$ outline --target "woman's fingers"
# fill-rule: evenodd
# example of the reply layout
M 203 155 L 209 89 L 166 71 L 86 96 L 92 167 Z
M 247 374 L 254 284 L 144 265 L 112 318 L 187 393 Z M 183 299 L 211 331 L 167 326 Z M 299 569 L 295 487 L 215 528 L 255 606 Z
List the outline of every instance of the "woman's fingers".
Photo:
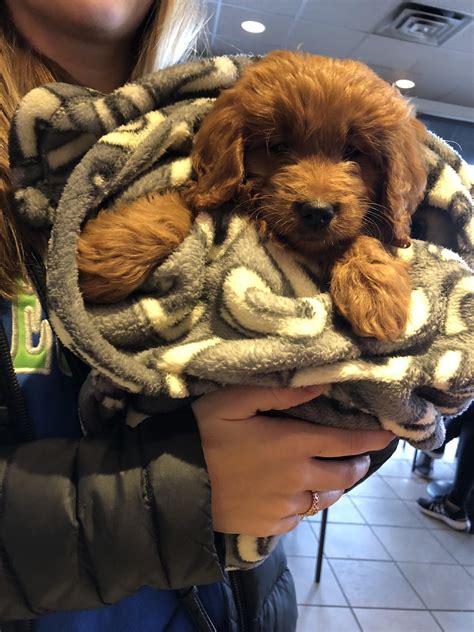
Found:
M 343 461 L 334 461 L 322 459 L 314 459 L 308 464 L 307 481 L 305 489 L 315 490 L 324 492 L 336 489 L 349 489 L 365 476 L 370 466 L 370 459 L 367 455 L 355 458 L 351 458 Z
M 381 430 L 363 430 L 359 429 L 351 430 L 281 418 L 282 423 L 287 424 L 286 429 L 291 437 L 293 448 L 299 453 L 314 457 L 329 458 L 345 456 L 355 456 L 383 449 L 394 439 L 394 435 L 389 431 Z
M 284 410 L 308 402 L 323 393 L 327 385 L 296 388 L 246 387 L 237 386 L 229 387 L 206 395 L 205 403 L 209 406 L 222 408 L 223 419 L 231 420 L 240 420 L 254 417 L 259 411 Z
M 291 531 L 298 526 L 302 519 L 302 517 L 298 514 L 303 514 L 311 508 L 312 504 L 312 493 L 309 491 L 304 491 L 295 498 L 294 509 L 288 516 L 282 518 L 274 530 L 273 535 L 280 535 Z M 319 512 L 329 507 L 338 501 L 344 493 L 344 490 L 335 490 L 328 492 L 319 492 Z
M 300 521 L 296 514 L 306 512 L 310 505 L 311 490 L 320 492 L 320 508 L 327 507 L 339 498 L 343 490 L 351 487 L 365 476 L 369 465 L 369 457 L 353 457 L 371 451 L 383 449 L 393 438 L 392 433 L 381 431 L 343 430 L 294 419 L 261 415 L 258 411 L 290 408 L 315 398 L 322 389 L 285 389 L 232 387 L 204 395 L 192 404 L 198 425 L 212 489 L 212 511 L 215 530 L 225 533 L 240 533 L 259 536 L 273 535 L 289 531 Z M 348 459 L 330 460 L 340 456 Z

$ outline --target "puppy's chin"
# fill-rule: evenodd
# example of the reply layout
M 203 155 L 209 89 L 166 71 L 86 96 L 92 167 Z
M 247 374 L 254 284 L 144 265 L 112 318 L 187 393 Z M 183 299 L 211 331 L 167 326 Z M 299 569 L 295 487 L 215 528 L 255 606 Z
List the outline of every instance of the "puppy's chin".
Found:
M 274 236 L 286 247 L 292 250 L 310 260 L 327 260 L 339 256 L 345 250 L 346 250 L 356 235 L 343 237 L 335 237 L 330 230 L 324 230 L 314 234 L 307 232 L 301 235 L 297 234 L 278 234 L 273 232 Z

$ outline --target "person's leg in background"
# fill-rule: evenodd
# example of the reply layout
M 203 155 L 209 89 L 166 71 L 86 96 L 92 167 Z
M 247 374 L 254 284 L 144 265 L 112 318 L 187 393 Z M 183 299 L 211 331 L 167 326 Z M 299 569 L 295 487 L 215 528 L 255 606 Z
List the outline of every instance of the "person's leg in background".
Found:
M 421 498 L 417 501 L 422 512 L 434 518 L 441 520 L 454 529 L 462 531 L 469 531 L 471 524 L 467 514 L 467 504 L 468 498 L 474 486 L 474 405 L 451 422 L 454 426 L 448 425 L 447 441 L 459 432 L 459 444 L 455 475 L 451 491 L 445 496 L 432 499 Z

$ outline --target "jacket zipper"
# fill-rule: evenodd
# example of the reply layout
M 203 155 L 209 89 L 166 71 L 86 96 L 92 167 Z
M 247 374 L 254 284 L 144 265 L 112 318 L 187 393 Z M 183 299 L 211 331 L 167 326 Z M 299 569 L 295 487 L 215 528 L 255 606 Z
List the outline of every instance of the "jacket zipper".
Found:
M 27 410 L 13 365 L 7 336 L 2 323 L 0 323 L 0 357 L 3 386 L 5 391 L 4 395 L 6 399 L 5 403 L 9 409 L 9 413 L 12 412 L 15 418 L 15 424 L 21 429 L 21 439 L 24 441 L 32 441 L 34 437 L 33 425 Z M 10 426 L 13 422 L 10 418 Z
M 244 616 L 243 601 L 241 592 L 240 587 L 240 582 L 238 576 L 238 571 L 232 571 L 228 573 L 231 588 L 234 598 L 238 615 L 239 625 L 240 632 L 246 632 L 247 628 Z
M 33 423 L 28 413 L 18 380 L 13 365 L 7 336 L 3 324 L 0 320 L 0 377 L 2 384 L 0 391 L 4 399 L 8 412 L 8 424 L 14 435 L 16 434 L 19 427 L 22 442 L 32 441 L 34 437 Z M 33 632 L 35 626 L 34 621 L 30 620 L 16 622 L 15 627 L 15 632 Z

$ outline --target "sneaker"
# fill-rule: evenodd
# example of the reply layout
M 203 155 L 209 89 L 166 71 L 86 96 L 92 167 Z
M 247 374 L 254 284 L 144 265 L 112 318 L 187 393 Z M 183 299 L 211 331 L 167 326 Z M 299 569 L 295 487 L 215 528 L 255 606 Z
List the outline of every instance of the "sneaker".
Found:
M 466 512 L 449 501 L 446 496 L 432 499 L 420 498 L 417 502 L 420 508 L 423 513 L 443 522 L 453 529 L 460 531 L 470 531 L 471 524 Z
M 423 452 L 422 452 L 417 456 L 416 465 L 415 463 L 414 473 L 420 477 L 427 480 L 431 480 L 434 469 L 433 463 L 433 459 Z

